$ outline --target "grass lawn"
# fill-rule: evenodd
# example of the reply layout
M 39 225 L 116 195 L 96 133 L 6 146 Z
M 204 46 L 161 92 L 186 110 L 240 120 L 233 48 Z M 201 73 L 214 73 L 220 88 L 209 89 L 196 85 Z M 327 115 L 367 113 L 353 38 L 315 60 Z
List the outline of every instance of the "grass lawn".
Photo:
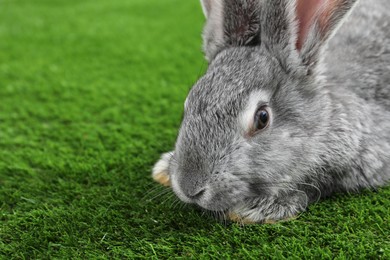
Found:
M 161 259 L 172 257 L 190 258 L 300 258 L 329 259 L 390 258 L 390 188 L 383 188 L 376 192 L 366 191 L 360 194 L 340 195 L 313 205 L 296 220 L 272 225 L 245 225 L 221 223 L 189 206 L 178 204 L 172 193 L 152 182 L 150 175 L 151 168 L 161 153 L 172 149 L 181 120 L 184 100 L 189 89 L 207 66 L 201 52 L 201 32 L 204 20 L 198 0 L 0 0 L 0 259 L 49 258 L 130 258 L 143 257 Z

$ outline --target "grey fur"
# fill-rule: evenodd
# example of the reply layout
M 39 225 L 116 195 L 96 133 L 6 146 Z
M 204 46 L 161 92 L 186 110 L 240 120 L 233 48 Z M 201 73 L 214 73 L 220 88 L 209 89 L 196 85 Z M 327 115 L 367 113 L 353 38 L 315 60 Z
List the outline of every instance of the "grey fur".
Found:
M 207 73 L 195 84 L 188 96 L 183 120 L 174 152 L 169 161 L 169 171 L 173 190 L 183 201 L 197 204 L 205 209 L 230 212 L 255 222 L 271 219 L 276 220 L 290 217 L 304 210 L 309 204 L 335 192 L 356 191 L 363 188 L 373 188 L 385 185 L 390 179 L 390 0 L 343 0 L 329 17 L 327 27 L 314 23 L 301 50 L 295 48 L 297 29 L 295 14 L 295 0 L 225 0 L 214 5 L 208 0 L 208 21 L 204 30 L 205 52 L 210 64 Z M 259 95 L 258 107 L 267 103 L 272 113 L 272 122 L 267 129 L 252 136 L 247 136 L 239 121 L 255 92 Z M 344 22 L 332 38 L 344 15 L 355 5 L 351 14 Z

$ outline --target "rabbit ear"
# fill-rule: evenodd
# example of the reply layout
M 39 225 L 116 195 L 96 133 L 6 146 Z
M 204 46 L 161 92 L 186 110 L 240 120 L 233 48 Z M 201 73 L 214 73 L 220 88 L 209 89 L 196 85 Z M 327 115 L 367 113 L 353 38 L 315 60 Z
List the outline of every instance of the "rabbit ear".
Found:
M 261 43 L 277 57 L 279 57 L 280 62 L 287 67 L 291 64 L 293 68 L 297 65 L 292 63 L 293 60 L 297 61 L 297 55 L 298 53 L 295 46 L 297 39 L 297 25 L 295 7 L 295 0 L 262 0 L 261 27 Z
M 201 4 L 205 17 L 207 18 L 211 10 L 211 7 L 214 1 L 212 0 L 201 0 Z
M 305 65 L 309 66 L 316 65 L 319 59 L 319 55 L 322 47 L 337 29 L 342 20 L 357 2 L 357 0 L 298 0 L 297 9 L 297 17 L 299 21 L 299 32 L 296 46 L 300 52 L 301 59 Z
M 271 50 L 275 50 L 274 53 L 281 58 L 282 62 L 287 62 L 287 67 L 291 64 L 291 57 L 296 61 L 297 56 L 300 64 L 307 66 L 309 71 L 317 64 L 321 49 L 337 28 L 341 21 L 352 7 L 358 0 L 265 0 L 261 19 L 262 28 L 261 41 Z
M 303 45 L 303 41 L 306 39 L 307 35 L 312 23 L 314 22 L 314 17 L 319 14 L 319 10 L 321 10 L 325 4 L 326 0 L 297 0 L 296 7 L 296 15 L 298 22 L 299 26 L 298 31 L 298 37 L 297 42 L 296 44 L 298 49 L 301 49 Z
M 207 18 L 207 22 L 203 34 L 205 57 L 210 61 L 223 49 L 230 46 L 236 46 L 253 45 L 259 42 L 260 19 L 259 0 L 202 0 L 201 2 L 205 14 Z

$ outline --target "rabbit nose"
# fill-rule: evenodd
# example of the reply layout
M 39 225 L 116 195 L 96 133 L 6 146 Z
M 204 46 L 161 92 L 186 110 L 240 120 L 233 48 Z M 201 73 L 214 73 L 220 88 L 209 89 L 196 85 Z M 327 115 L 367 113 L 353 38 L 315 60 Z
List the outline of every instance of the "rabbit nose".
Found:
M 191 191 L 187 191 L 185 195 L 192 200 L 198 200 L 203 196 L 205 192 L 205 188 L 202 188 L 197 190 Z

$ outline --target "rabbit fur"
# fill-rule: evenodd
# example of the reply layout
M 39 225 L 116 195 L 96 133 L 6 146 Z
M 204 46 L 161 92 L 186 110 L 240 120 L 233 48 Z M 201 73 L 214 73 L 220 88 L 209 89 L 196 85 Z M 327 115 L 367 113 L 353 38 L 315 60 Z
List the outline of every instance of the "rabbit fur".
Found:
M 306 11 L 301 0 L 201 0 L 202 6 L 207 20 L 203 34 L 205 55 L 210 64 L 207 71 L 192 88 L 185 102 L 184 114 L 174 151 L 164 154 L 153 170 L 154 179 L 166 185 L 171 185 L 173 190 L 182 201 L 195 204 L 207 210 L 222 212 L 232 219 L 246 222 L 267 222 L 291 218 L 306 209 L 309 204 L 337 192 L 354 192 L 364 188 L 374 188 L 388 184 L 390 177 L 390 0 L 312 0 L 315 5 Z M 251 133 L 254 115 L 260 106 L 268 106 L 271 121 L 266 129 Z

